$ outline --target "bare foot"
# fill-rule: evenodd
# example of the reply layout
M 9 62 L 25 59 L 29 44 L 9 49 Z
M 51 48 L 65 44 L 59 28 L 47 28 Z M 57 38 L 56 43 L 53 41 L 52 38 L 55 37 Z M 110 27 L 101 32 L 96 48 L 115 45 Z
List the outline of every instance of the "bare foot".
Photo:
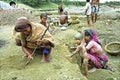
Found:
M 46 56 L 46 62 L 50 62 L 50 57 L 48 56 Z
M 46 62 L 46 60 L 44 59 L 42 59 L 41 62 Z

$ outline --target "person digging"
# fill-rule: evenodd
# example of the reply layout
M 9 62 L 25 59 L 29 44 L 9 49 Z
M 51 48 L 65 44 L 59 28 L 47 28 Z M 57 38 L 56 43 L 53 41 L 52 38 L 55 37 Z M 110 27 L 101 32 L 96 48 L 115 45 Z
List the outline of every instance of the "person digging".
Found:
M 17 19 L 15 26 L 15 28 L 14 28 L 16 32 L 20 32 L 20 40 L 23 52 L 25 53 L 27 58 L 30 59 L 32 59 L 33 58 L 32 53 L 38 44 L 40 46 L 38 47 L 37 48 L 35 52 L 42 53 L 42 58 L 41 62 L 49 62 L 50 60 L 50 55 L 51 51 L 54 46 L 54 40 L 51 34 L 47 31 L 44 36 L 42 40 L 40 38 L 46 29 L 45 26 L 42 25 L 38 23 L 30 22 L 27 18 L 21 17 Z

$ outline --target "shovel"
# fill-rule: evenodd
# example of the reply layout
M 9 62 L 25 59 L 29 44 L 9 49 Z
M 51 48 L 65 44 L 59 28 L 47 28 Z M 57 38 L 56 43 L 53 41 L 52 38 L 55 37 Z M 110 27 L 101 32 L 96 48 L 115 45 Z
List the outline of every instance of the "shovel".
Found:
M 47 28 L 46 28 L 44 32 L 40 38 L 40 40 L 42 40 L 45 34 L 49 28 L 50 24 L 49 24 Z M 32 60 L 32 58 L 28 59 L 25 65 L 26 67 Z M 35 52 L 39 45 L 37 45 L 33 51 L 31 55 L 33 56 Z

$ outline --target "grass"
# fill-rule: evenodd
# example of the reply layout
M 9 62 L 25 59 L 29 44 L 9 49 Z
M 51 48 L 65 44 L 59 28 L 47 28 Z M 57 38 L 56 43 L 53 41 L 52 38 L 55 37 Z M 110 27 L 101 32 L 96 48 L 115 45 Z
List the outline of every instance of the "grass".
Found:
M 48 2 L 50 3 L 44 4 L 43 4 L 40 6 L 35 8 L 40 9 L 46 10 L 53 9 L 57 9 L 58 7 L 58 5 L 54 3 Z

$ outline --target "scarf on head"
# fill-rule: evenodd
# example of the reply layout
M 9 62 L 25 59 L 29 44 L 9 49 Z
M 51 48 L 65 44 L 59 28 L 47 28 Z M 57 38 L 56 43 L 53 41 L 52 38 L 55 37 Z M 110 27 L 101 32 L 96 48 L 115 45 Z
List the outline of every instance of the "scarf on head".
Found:
M 100 44 L 99 39 L 98 39 L 96 31 L 91 29 L 87 29 L 86 31 L 85 29 L 85 35 L 90 35 L 93 41 L 94 41 Z

